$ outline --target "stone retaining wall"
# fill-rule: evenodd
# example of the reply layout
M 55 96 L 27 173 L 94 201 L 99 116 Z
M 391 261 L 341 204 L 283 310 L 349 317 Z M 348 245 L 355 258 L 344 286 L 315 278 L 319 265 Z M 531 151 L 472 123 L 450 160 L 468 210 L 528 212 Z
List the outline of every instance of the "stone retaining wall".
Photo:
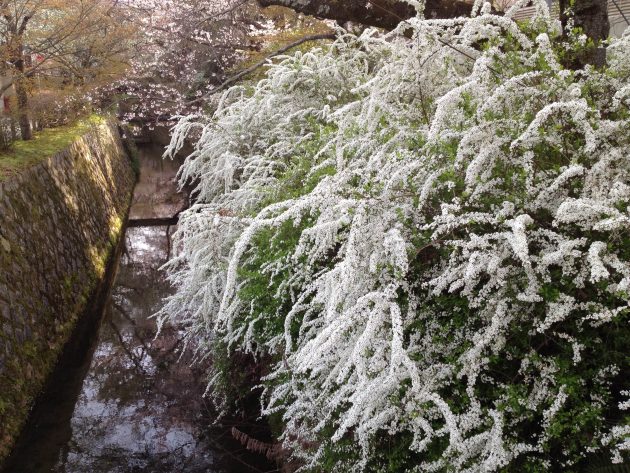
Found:
M 27 417 L 29 409 L 51 371 L 79 316 L 87 310 L 87 302 L 98 287 L 110 257 L 121 235 L 127 215 L 135 181 L 135 176 L 129 159 L 125 152 L 115 122 L 103 122 L 78 140 L 67 149 L 18 175 L 0 183 L 0 464 L 9 451 L 17 434 Z

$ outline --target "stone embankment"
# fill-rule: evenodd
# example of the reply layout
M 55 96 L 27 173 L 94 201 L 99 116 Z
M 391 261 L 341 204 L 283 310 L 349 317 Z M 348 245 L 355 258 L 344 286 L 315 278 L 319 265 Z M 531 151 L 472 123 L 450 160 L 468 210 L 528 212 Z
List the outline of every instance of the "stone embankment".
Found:
M 122 235 L 135 182 L 135 174 L 114 122 L 104 121 L 62 152 L 12 178 L 0 183 L 0 464 L 9 451 L 26 418 L 33 402 L 52 370 L 66 342 L 102 282 L 109 261 Z

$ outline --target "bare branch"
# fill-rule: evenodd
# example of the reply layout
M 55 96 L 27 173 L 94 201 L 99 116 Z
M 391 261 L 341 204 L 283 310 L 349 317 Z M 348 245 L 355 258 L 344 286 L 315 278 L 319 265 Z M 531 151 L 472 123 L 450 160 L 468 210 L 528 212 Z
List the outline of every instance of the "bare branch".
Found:
M 335 38 L 335 33 L 327 33 L 325 34 L 320 34 L 303 37 L 303 38 L 279 49 L 270 54 L 260 61 L 229 78 L 224 82 L 203 96 L 191 101 L 190 104 L 197 104 L 207 99 L 208 97 L 221 91 L 263 66 L 267 64 L 270 59 L 286 52 L 307 42 L 322 40 L 331 40 Z

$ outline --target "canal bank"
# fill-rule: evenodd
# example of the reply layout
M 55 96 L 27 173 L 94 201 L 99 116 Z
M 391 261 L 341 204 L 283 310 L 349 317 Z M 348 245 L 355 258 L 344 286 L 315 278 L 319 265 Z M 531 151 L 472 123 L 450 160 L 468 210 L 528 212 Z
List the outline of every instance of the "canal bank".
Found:
M 61 352 L 101 287 L 108 263 L 123 232 L 135 180 L 131 162 L 124 149 L 114 121 L 100 119 L 70 146 L 0 182 L 0 464 L 9 451 L 27 416 L 34 400 L 56 365 Z

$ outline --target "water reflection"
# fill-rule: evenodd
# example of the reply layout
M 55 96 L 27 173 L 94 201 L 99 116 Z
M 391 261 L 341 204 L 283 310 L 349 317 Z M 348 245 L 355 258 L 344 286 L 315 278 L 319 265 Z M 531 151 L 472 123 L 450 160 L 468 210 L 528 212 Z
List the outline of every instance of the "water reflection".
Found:
M 10 462 L 8 471 L 22 473 L 55 472 L 72 473 L 185 472 L 233 472 L 262 471 L 258 468 L 248 468 L 238 456 L 226 456 L 224 448 L 207 428 L 208 420 L 203 415 L 206 411 L 202 397 L 204 386 L 204 367 L 189 363 L 188 353 L 182 353 L 182 331 L 175 327 L 165 327 L 156 338 L 156 321 L 149 317 L 158 310 L 164 296 L 173 291 L 158 268 L 168 259 L 169 227 L 139 227 L 127 229 L 126 246 L 112 294 L 107 304 L 97 343 L 93 344 L 91 362 L 89 354 L 66 367 L 34 414 L 29 426 Z
M 215 464 L 211 446 L 204 442 L 199 415 L 202 410 L 200 376 L 185 361 L 178 363 L 181 347 L 181 333 L 171 327 L 166 327 L 158 338 L 154 340 L 156 324 L 149 316 L 159 309 L 162 298 L 172 290 L 158 269 L 167 259 L 167 227 L 144 228 L 130 228 L 127 233 L 126 249 L 93 357 L 70 422 L 73 435 L 61 453 L 54 471 L 88 472 L 169 471 L 206 471 Z

